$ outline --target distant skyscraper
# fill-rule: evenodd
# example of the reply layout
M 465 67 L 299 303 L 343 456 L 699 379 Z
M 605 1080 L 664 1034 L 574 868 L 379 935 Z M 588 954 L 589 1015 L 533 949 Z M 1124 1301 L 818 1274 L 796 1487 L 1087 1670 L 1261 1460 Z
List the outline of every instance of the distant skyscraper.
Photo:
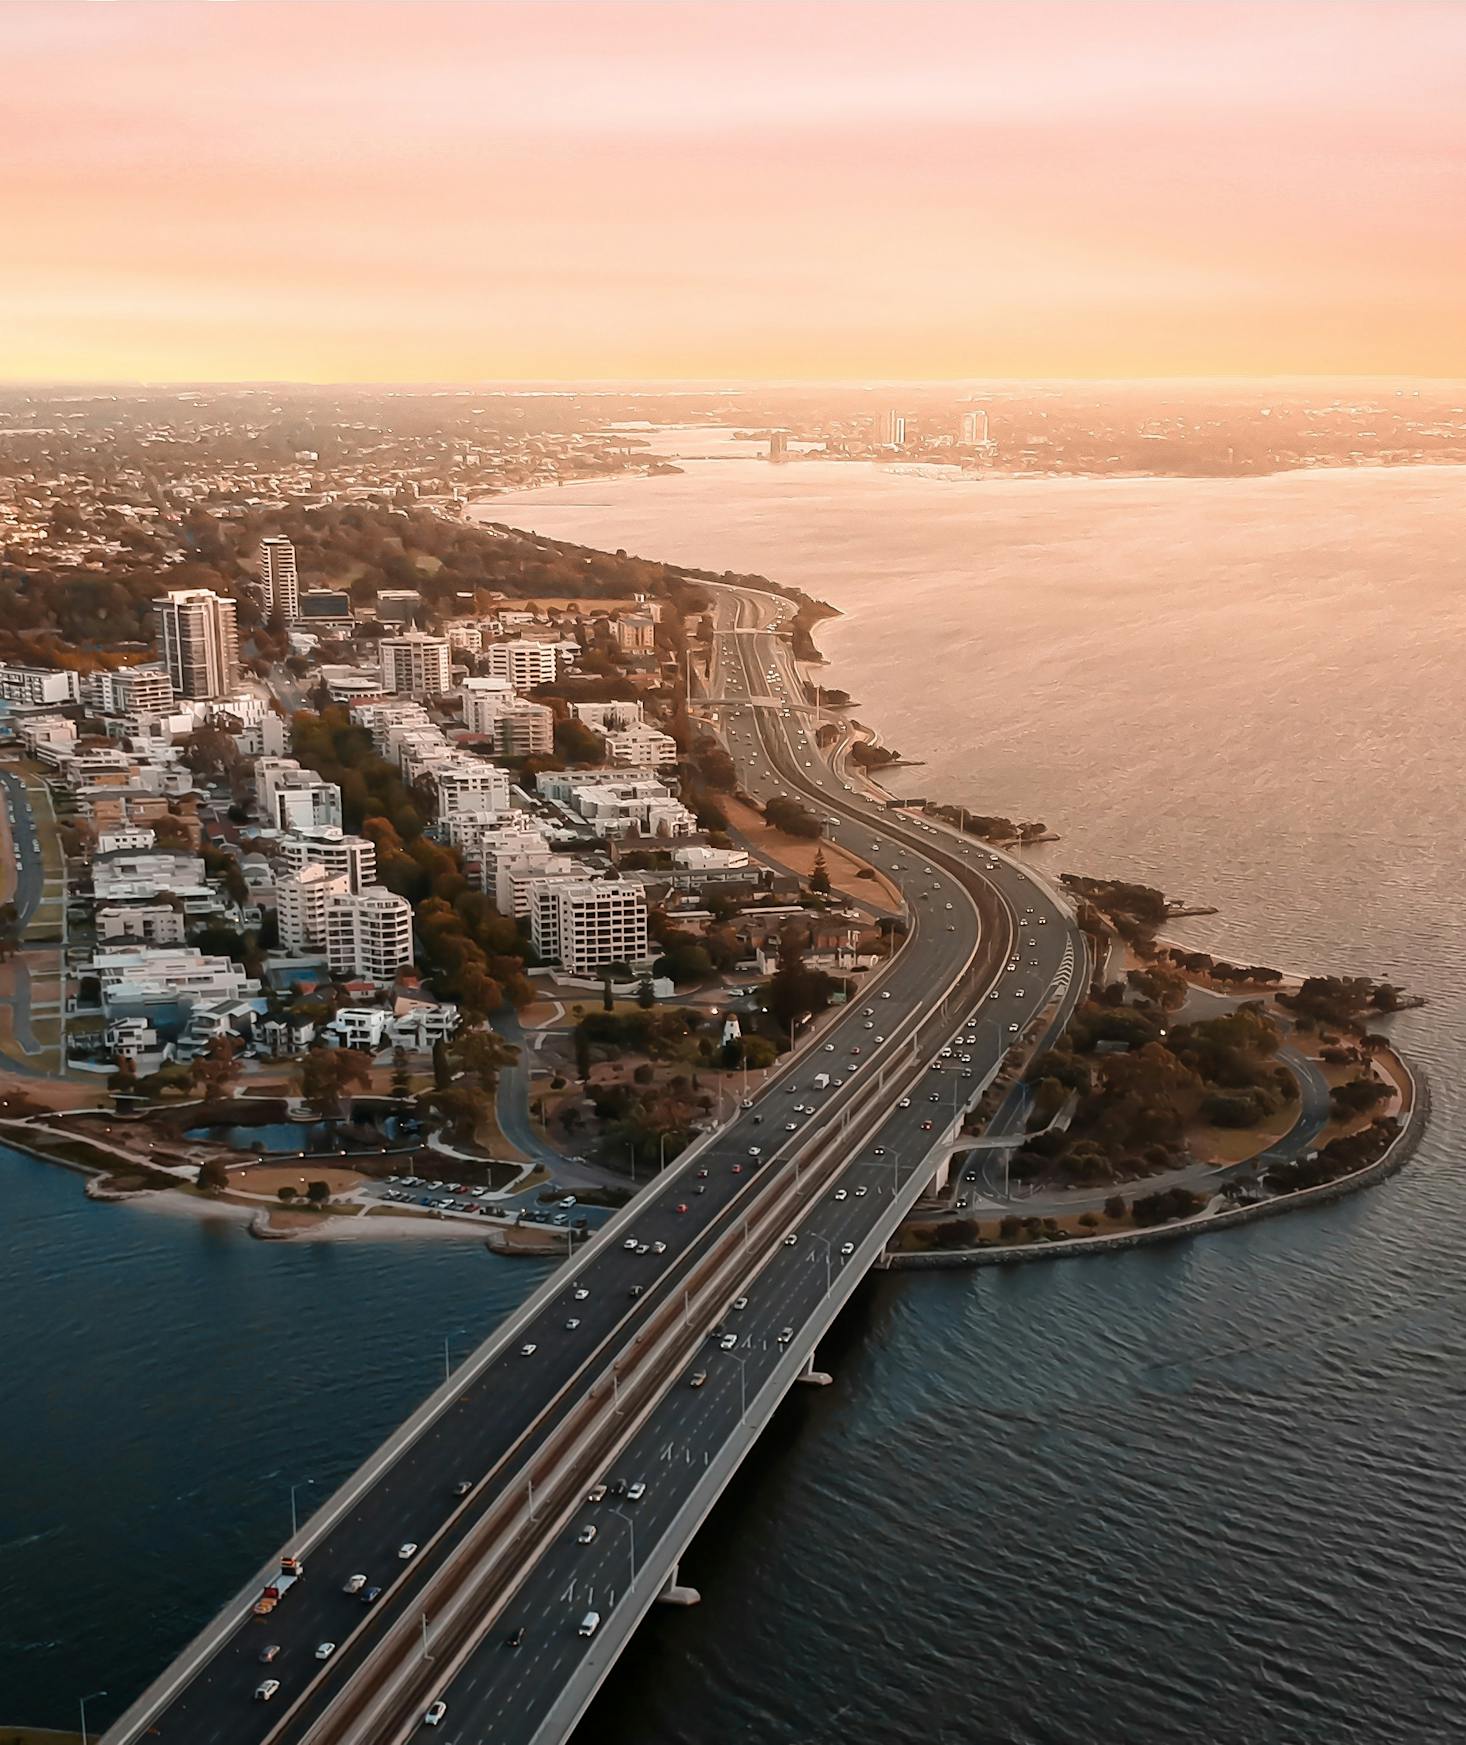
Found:
M 893 409 L 885 409 L 877 417 L 875 441 L 880 446 L 901 448 L 905 446 L 906 436 L 906 419 Z
M 963 411 L 961 417 L 960 442 L 963 447 L 985 446 L 989 439 L 988 415 L 984 409 Z
M 299 613 L 299 595 L 295 547 L 287 537 L 272 536 L 262 540 L 258 563 L 258 575 L 263 604 L 268 616 L 278 612 L 287 623 L 295 620 Z
M 177 694 L 194 699 L 230 695 L 238 683 L 238 639 L 235 601 L 204 589 L 174 590 L 153 602 L 161 662 Z
M 788 433 L 782 430 L 776 430 L 771 433 L 769 443 L 769 460 L 775 462 L 784 460 L 787 456 L 788 446 Z

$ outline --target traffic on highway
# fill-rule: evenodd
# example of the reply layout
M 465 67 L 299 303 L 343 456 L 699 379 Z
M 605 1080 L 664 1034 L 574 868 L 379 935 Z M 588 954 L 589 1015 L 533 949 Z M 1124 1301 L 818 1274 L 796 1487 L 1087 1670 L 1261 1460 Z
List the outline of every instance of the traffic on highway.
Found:
M 1077 980 L 1068 914 L 1020 868 L 980 846 L 865 801 L 814 746 L 785 639 L 759 628 L 768 598 L 720 590 L 715 670 L 724 699 L 713 710 L 750 795 L 799 794 L 828 808 L 827 833 L 891 877 L 904 897 L 910 933 L 896 957 L 721 1129 L 676 1162 L 546 1285 L 353 1477 L 105 1736 L 110 1745 L 154 1737 L 204 1745 L 393 1741 L 428 1726 L 450 1740 L 546 1740 L 567 1733 L 694 1530 L 767 1412 L 811 1357 L 816 1339 L 886 1242 L 962 1115 L 1031 1021 Z M 255 1609 L 286 1569 L 296 1573 L 262 1614 Z

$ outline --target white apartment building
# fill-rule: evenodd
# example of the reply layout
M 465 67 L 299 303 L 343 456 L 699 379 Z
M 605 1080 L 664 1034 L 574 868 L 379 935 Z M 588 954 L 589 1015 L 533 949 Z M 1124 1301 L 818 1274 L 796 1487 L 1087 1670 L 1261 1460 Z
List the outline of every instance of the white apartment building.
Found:
M 384 691 L 418 696 L 439 695 L 450 689 L 451 659 L 448 639 L 410 630 L 400 635 L 383 639 L 380 645 Z
M 646 723 L 636 723 L 626 728 L 607 734 L 605 741 L 611 762 L 620 767 L 652 766 L 657 767 L 676 763 L 678 755 L 675 739 Z
M 390 982 L 401 968 L 413 962 L 412 906 L 405 899 L 380 886 L 371 886 L 358 893 L 337 894 L 328 898 L 325 917 L 327 961 L 333 975 L 343 979 L 358 979 L 381 983 Z
M 162 665 L 177 694 L 190 697 L 218 697 L 232 692 L 238 683 L 238 650 L 236 602 L 206 589 L 176 589 L 153 602 Z
M 464 725 L 473 733 L 488 733 L 492 731 L 492 723 L 498 711 L 516 701 L 514 689 L 508 679 L 478 676 L 466 679 L 460 688 Z
M 510 789 L 509 771 L 487 760 L 464 753 L 450 752 L 447 756 L 430 764 L 425 772 L 435 794 L 435 816 L 441 820 L 460 814 L 506 811 L 509 807 Z
M 269 536 L 262 541 L 258 561 L 258 575 L 261 598 L 267 617 L 278 612 L 288 624 L 299 617 L 299 590 L 295 549 L 292 542 L 284 536 Z
M 323 827 L 339 827 L 343 824 L 340 787 L 301 767 L 295 758 L 266 756 L 258 759 L 255 768 L 256 800 L 261 822 L 265 827 L 291 832 L 308 831 Z
M 554 715 L 548 707 L 528 700 L 521 700 L 499 713 L 494 723 L 493 736 L 494 749 L 498 755 L 517 758 L 552 754 L 554 747 Z
M 523 691 L 540 684 L 553 682 L 558 675 L 559 661 L 555 644 L 517 640 L 490 644 L 482 653 L 488 662 L 488 676 L 508 680 L 513 689 Z
M 569 706 L 572 717 L 594 731 L 603 735 L 622 731 L 642 723 L 644 718 L 644 706 L 639 700 L 618 700 L 598 702 L 573 702 Z
M 102 907 L 94 916 L 97 936 L 104 941 L 135 941 L 151 945 L 167 945 L 182 944 L 185 934 L 185 918 L 182 912 L 166 904 L 142 904 L 132 906 Z
M 461 619 L 449 622 L 444 627 L 444 632 L 452 650 L 478 654 L 483 644 L 482 624 L 477 619 Z
M 287 875 L 300 873 L 308 867 L 320 867 L 330 874 L 345 874 L 350 892 L 360 892 L 376 882 L 376 850 L 373 841 L 333 827 L 322 827 L 300 831 L 283 837 L 278 844 L 281 863 Z
M 338 785 L 322 779 L 309 772 L 302 772 L 303 779 L 290 781 L 276 791 L 268 823 L 278 830 L 295 833 L 326 827 L 340 828 L 343 817 L 340 789 Z
M 408 724 L 424 728 L 432 727 L 432 719 L 422 705 L 403 698 L 373 698 L 352 703 L 349 708 L 349 715 L 354 724 L 366 729 L 372 736 L 374 750 L 381 756 L 396 756 L 388 742 L 393 730 Z
M 28 707 L 54 706 L 77 702 L 80 694 L 78 674 L 74 672 L 0 662 L 0 699 L 12 704 Z
M 333 872 L 318 864 L 308 864 L 278 880 L 276 886 L 276 902 L 280 947 L 290 953 L 323 948 L 327 941 L 327 906 L 332 898 L 352 894 L 347 872 Z
M 97 714 L 127 716 L 140 721 L 171 713 L 175 702 L 174 685 L 167 672 L 160 666 L 140 666 L 112 671 L 100 671 L 82 675 L 79 686 L 81 703 Z
M 587 876 L 585 861 L 544 850 L 526 852 L 509 851 L 497 860 L 492 891 L 496 907 L 504 914 L 517 919 L 530 916 L 534 905 L 534 892 L 553 882 L 584 882 Z
M 532 891 L 531 934 L 536 950 L 546 960 L 558 960 L 568 974 L 581 975 L 596 973 L 609 963 L 622 962 L 635 966 L 648 956 L 648 918 L 645 894 L 640 884 L 619 880 L 556 880 L 542 882 Z

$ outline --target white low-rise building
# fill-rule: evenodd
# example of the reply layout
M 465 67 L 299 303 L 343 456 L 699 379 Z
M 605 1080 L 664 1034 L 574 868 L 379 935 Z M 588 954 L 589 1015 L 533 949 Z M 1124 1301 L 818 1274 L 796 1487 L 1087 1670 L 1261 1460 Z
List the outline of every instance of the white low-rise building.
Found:
M 645 723 L 638 723 L 606 735 L 605 741 L 611 763 L 623 767 L 649 766 L 658 767 L 677 763 L 678 746 L 671 736 Z
M 199 890 L 206 887 L 205 867 L 201 857 L 167 850 L 143 849 L 99 854 L 93 860 L 91 870 L 94 897 L 100 901 L 145 895 Z
M 185 915 L 168 904 L 144 904 L 108 907 L 97 909 L 94 919 L 97 937 L 106 942 L 129 940 L 152 945 L 182 944 L 185 936 Z
M 95 952 L 89 969 L 100 981 L 104 1011 L 109 1015 L 152 1007 L 241 1000 L 258 992 L 258 985 L 233 958 L 208 955 L 191 946 L 161 947 L 133 946 Z
M 50 707 L 78 702 L 79 698 L 78 674 L 72 671 L 36 667 L 0 661 L 0 699 L 12 704 L 27 707 Z

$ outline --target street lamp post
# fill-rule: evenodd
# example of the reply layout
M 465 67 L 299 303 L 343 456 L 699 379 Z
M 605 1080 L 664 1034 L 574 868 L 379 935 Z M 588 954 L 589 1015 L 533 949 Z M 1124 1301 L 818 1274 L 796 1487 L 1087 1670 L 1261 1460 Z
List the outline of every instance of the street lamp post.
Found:
M 824 1249 L 826 1265 L 826 1295 L 832 1288 L 832 1244 L 830 1239 L 815 1231 L 808 1232 L 812 1240 L 820 1243 Z
M 634 1592 L 637 1569 L 635 1550 L 634 1520 L 619 1507 L 614 1507 L 611 1512 L 617 1515 L 627 1526 L 630 1564 L 630 1579 L 627 1596 Z
M 86 1706 L 88 1702 L 107 1695 L 107 1690 L 98 1690 L 79 1698 L 79 1703 L 82 1745 L 89 1745 L 89 1737 L 87 1727 Z
M 443 1357 L 444 1383 L 447 1384 L 451 1377 L 450 1346 L 450 1338 L 467 1333 L 465 1329 L 461 1327 L 450 1331 L 443 1336 Z
M 291 1531 L 292 1539 L 296 1536 L 298 1529 L 296 1498 L 298 1490 L 314 1484 L 313 1478 L 294 1482 L 290 1487 L 290 1494 L 292 1525 Z

